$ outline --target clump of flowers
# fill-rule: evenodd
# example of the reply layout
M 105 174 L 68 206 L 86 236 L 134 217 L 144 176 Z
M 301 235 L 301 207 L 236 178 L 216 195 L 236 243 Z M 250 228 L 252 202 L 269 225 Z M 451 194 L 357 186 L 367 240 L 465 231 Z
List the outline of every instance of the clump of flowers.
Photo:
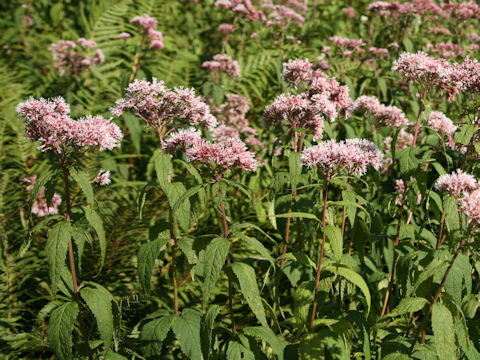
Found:
M 62 201 L 61 195 L 54 193 L 52 197 L 50 202 L 50 206 L 48 205 L 45 193 L 45 189 L 43 186 L 39 191 L 37 196 L 33 202 L 31 210 L 32 213 L 38 215 L 36 216 L 43 217 L 49 215 L 53 215 L 58 213 L 58 208 Z M 33 175 L 22 179 L 22 182 L 28 184 L 26 188 L 27 191 L 31 191 L 34 187 L 37 180 L 37 175 Z
M 61 96 L 53 99 L 45 99 L 41 98 L 37 100 L 32 97 L 28 100 L 17 105 L 17 112 L 19 116 L 25 120 L 25 130 L 27 138 L 34 142 L 39 141 L 41 144 L 39 148 L 42 151 L 53 150 L 58 154 L 68 155 L 72 151 L 78 153 L 88 150 L 88 148 L 95 148 L 101 151 L 106 149 L 110 150 L 120 146 L 123 135 L 119 127 L 108 119 L 98 116 L 89 116 L 76 120 L 69 117 L 70 107 Z
M 313 74 L 312 65 L 309 60 L 305 60 L 297 59 L 295 60 L 290 60 L 286 63 L 283 64 L 283 77 L 287 82 L 292 83 L 296 88 L 301 82 L 305 82 L 311 79 Z
M 101 186 L 108 185 L 111 183 L 111 179 L 110 178 L 111 173 L 110 171 L 106 171 L 102 169 L 100 169 L 100 170 L 96 176 L 92 181 L 92 183 L 96 183 L 100 185 Z
M 461 57 L 465 56 L 465 51 L 457 44 L 455 44 L 451 42 L 444 42 L 437 44 L 434 50 L 434 52 L 445 58 L 454 58 Z
M 369 96 L 362 96 L 357 98 L 352 107 L 352 112 L 359 114 L 371 113 L 376 122 L 384 126 L 392 127 L 397 127 L 406 125 L 410 124 L 404 113 L 398 108 L 394 106 L 386 106 L 380 103 L 377 98 Z
M 466 92 L 472 94 L 480 92 L 480 65 L 477 60 L 472 60 L 468 57 L 461 63 L 454 65 L 444 72 L 444 77 L 445 81 L 450 83 L 454 85 L 458 89 L 463 92 Z
M 477 189 L 479 186 L 475 178 L 471 175 L 464 172 L 460 169 L 455 170 L 457 171 L 450 174 L 446 174 L 439 177 L 435 184 L 435 188 L 439 191 L 444 192 L 453 197 L 458 198 L 465 192 L 471 192 Z
M 353 39 L 345 38 L 338 36 L 333 36 L 329 38 L 338 48 L 347 49 L 353 51 L 359 51 L 365 44 L 365 42 L 361 39 Z
M 302 154 L 302 161 L 304 165 L 310 167 L 315 166 L 323 173 L 326 178 L 331 179 L 343 172 L 352 175 L 364 175 L 370 166 L 377 170 L 381 167 L 383 159 L 383 155 L 379 149 L 372 143 L 364 139 L 347 139 L 339 142 L 332 140 L 325 141 L 304 150 Z
M 237 61 L 231 59 L 228 55 L 224 54 L 218 54 L 214 56 L 212 61 L 207 61 L 202 64 L 202 66 L 212 73 L 212 78 L 216 81 L 220 75 L 224 73 L 233 78 L 238 78 L 240 75 L 240 68 Z
M 143 14 L 143 15 L 135 17 L 130 20 L 130 23 L 139 27 L 143 31 L 142 36 L 142 46 L 147 40 L 150 40 L 150 48 L 158 49 L 159 50 L 163 49 L 164 45 L 163 40 L 163 35 L 160 31 L 154 30 L 157 26 L 158 22 L 155 18 L 152 17 L 147 14 Z
M 449 139 L 449 143 L 453 145 L 455 144 L 453 137 L 458 127 L 452 123 L 454 122 L 441 112 L 437 111 L 432 111 L 429 116 L 428 125 L 430 127 L 439 133 L 445 135 Z
M 265 16 L 262 11 L 256 10 L 250 0 L 217 0 L 214 5 L 221 7 L 221 8 L 230 10 L 234 12 L 235 16 L 239 16 L 244 18 L 247 20 L 252 21 L 265 20 Z
M 253 152 L 248 151 L 244 142 L 237 138 L 230 138 L 216 143 L 212 143 L 202 138 L 199 131 L 192 128 L 185 130 L 181 130 L 173 134 L 165 141 L 164 148 L 168 151 L 172 152 L 179 149 L 184 151 L 188 161 L 208 172 L 211 180 L 217 182 L 221 180 L 225 177 L 226 173 L 236 169 L 248 171 L 255 171 L 257 167 L 257 163 Z
M 49 48 L 55 61 L 55 66 L 59 71 L 60 75 L 70 74 L 76 76 L 81 72 L 86 70 L 91 66 L 95 66 L 104 63 L 105 59 L 103 53 L 100 49 L 96 49 L 95 54 L 92 56 L 87 55 L 85 49 L 93 48 L 97 46 L 96 42 L 92 40 L 88 40 L 84 38 L 79 38 L 76 43 L 69 40 L 61 40 L 56 43 L 52 44 Z M 82 49 L 79 51 L 77 45 Z
M 305 17 L 303 16 L 297 11 L 292 7 L 283 5 L 279 5 L 268 3 L 263 5 L 264 9 L 271 11 L 267 17 L 267 21 L 266 26 L 268 27 L 277 26 L 281 29 L 286 30 L 291 24 L 295 24 L 296 26 L 301 27 L 305 21 Z M 298 5 L 297 10 L 299 10 Z
M 407 131 L 403 128 L 402 128 L 398 134 L 395 149 L 398 150 L 402 150 L 410 146 L 411 146 L 413 139 L 413 134 Z M 391 146 L 393 139 L 393 138 L 389 136 L 384 139 L 385 149 L 386 152 L 391 152 Z
M 125 97 L 116 101 L 115 106 L 110 110 L 114 115 L 121 116 L 125 111 L 129 111 L 133 113 L 144 120 L 146 124 L 155 128 L 161 140 L 165 134 L 185 125 L 198 126 L 202 126 L 208 129 L 213 129 L 217 124 L 215 117 L 211 114 L 208 106 L 200 97 L 196 96 L 194 89 L 178 88 L 170 89 L 166 87 L 162 81 L 158 82 L 156 78 L 152 78 L 152 83 L 145 80 L 136 80 L 127 87 Z M 174 124 L 174 121 L 179 121 L 181 124 Z

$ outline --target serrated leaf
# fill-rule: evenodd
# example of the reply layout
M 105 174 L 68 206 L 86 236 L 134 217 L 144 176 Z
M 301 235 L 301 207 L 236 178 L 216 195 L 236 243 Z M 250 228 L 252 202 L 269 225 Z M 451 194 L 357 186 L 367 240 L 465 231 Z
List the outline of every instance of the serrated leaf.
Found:
M 159 149 L 154 152 L 153 156 L 153 160 L 157 176 L 158 182 L 163 191 L 167 193 L 167 189 L 171 181 L 171 177 L 173 176 L 173 168 L 170 155 L 160 149 Z M 173 206 L 172 202 L 170 206 Z
M 55 293 L 57 289 L 61 276 L 62 268 L 66 267 L 65 263 L 68 247 L 72 232 L 70 223 L 63 221 L 55 224 L 49 232 L 46 244 L 47 260 L 49 264 L 49 269 L 52 286 L 52 292 Z
M 458 305 L 462 305 L 462 296 L 464 288 L 466 289 L 467 295 L 466 293 L 467 298 L 470 297 L 472 286 L 472 274 L 471 272 L 472 268 L 470 264 L 467 256 L 463 254 L 459 254 L 456 260 L 453 264 L 445 282 L 444 287 L 445 291 L 449 294 Z
M 203 360 L 201 346 L 200 332 L 201 312 L 191 309 L 184 309 L 181 315 L 175 318 L 173 325 L 173 330 L 180 344 L 182 351 L 189 359 L 196 360 Z
M 308 316 L 310 307 L 313 302 L 314 296 L 314 291 L 315 283 L 312 279 L 312 281 L 304 282 L 299 285 L 296 289 L 294 297 L 293 307 L 293 311 L 296 322 L 296 329 L 303 329 L 307 321 Z
M 398 305 L 394 308 L 392 312 L 386 316 L 394 317 L 415 312 L 420 310 L 424 308 L 424 306 L 428 303 L 427 299 L 418 297 L 408 297 L 402 299 Z
M 244 241 L 250 246 L 254 249 L 262 256 L 270 262 L 272 266 L 275 266 L 275 261 L 271 256 L 268 250 L 264 247 L 262 243 L 256 239 L 243 234 L 238 232 L 233 232 L 232 230 L 232 235 L 237 236 L 240 240 Z
M 103 267 L 105 259 L 106 253 L 106 249 L 107 245 L 105 233 L 102 220 L 95 210 L 82 205 L 83 212 L 84 210 L 85 217 L 88 222 L 96 232 L 98 237 L 101 256 L 101 264 L 99 269 L 99 273 Z
M 214 341 L 212 343 L 212 334 L 215 324 L 215 320 L 218 315 L 220 309 L 218 305 L 214 305 L 209 308 L 206 314 L 202 317 L 200 325 L 200 329 L 201 343 L 202 352 L 204 359 L 208 359 L 211 352 Z
M 455 341 L 455 330 L 452 315 L 448 309 L 443 305 L 438 302 L 434 304 L 432 311 L 432 328 L 434 336 L 433 341 L 439 358 L 443 360 L 454 360 L 458 359 Z
M 367 305 L 367 314 L 369 313 L 371 304 L 371 295 L 367 284 L 361 275 L 360 275 L 351 269 L 343 266 L 327 265 L 324 269 L 331 272 L 342 276 L 349 281 L 358 287 L 359 287 L 363 294 L 364 294 Z
M 149 293 L 151 289 L 151 279 L 156 258 L 157 259 L 160 254 L 164 249 L 168 241 L 168 237 L 163 237 L 146 243 L 142 245 L 139 251 L 138 256 L 138 274 L 140 283 L 143 289 L 147 293 Z
M 214 239 L 207 245 L 205 253 L 205 259 L 209 259 L 207 260 L 204 265 L 203 300 L 204 306 L 207 304 L 210 298 L 210 294 L 216 283 L 220 274 L 220 272 L 225 262 L 230 247 L 230 243 L 228 239 L 220 237 Z
M 191 208 L 189 199 L 184 197 L 187 192 L 186 187 L 181 183 L 179 182 L 170 183 L 164 190 L 167 196 L 170 206 L 173 207 L 172 211 L 175 219 L 183 231 L 188 231 L 190 224 L 190 210 Z
M 346 360 L 349 359 L 341 336 L 328 329 L 322 329 L 318 332 L 305 335 L 300 342 L 299 351 L 300 359 L 305 360 L 330 359 Z
M 352 204 L 355 204 L 356 200 L 356 198 L 355 194 L 352 190 L 344 191 L 346 190 L 342 191 L 342 200 L 346 202 L 346 214 L 351 226 L 353 227 L 355 222 L 356 212 L 356 207 Z
M 232 263 L 232 269 L 239 281 L 241 291 L 252 311 L 259 321 L 263 326 L 268 327 L 267 321 L 266 320 L 264 307 L 263 307 L 258 288 L 255 271 L 252 267 L 244 263 L 238 262 Z
M 243 329 L 244 334 L 257 337 L 266 342 L 270 345 L 273 351 L 278 357 L 279 360 L 284 360 L 284 349 L 288 343 L 284 340 L 276 336 L 274 332 L 270 329 L 262 326 L 257 327 L 248 327 Z
M 343 249 L 343 239 L 341 234 L 341 230 L 337 227 L 330 225 L 326 225 L 323 229 L 328 239 L 333 251 L 335 260 L 336 262 L 340 262 L 342 257 Z
M 169 314 L 159 318 L 155 319 L 149 322 L 143 326 L 141 333 L 140 340 L 144 353 L 145 357 L 157 357 L 161 356 L 163 342 L 167 336 L 175 319 L 174 315 Z
M 458 208 L 456 204 L 456 200 L 455 198 L 451 196 L 446 196 L 448 197 L 445 197 L 443 202 L 443 206 L 445 213 L 445 223 L 447 227 L 449 232 L 451 232 L 460 228 L 460 221 L 458 212 Z
M 112 303 L 116 303 L 112 294 L 101 285 L 91 282 L 87 282 L 80 290 L 80 294 L 81 296 L 96 319 L 97 327 L 104 345 L 104 351 L 109 350 L 111 345 L 115 328 Z
M 464 145 L 468 145 L 475 132 L 475 125 L 471 124 L 463 124 L 465 125 L 461 125 L 455 134 L 454 137 L 455 142 Z
M 71 167 L 70 172 L 70 173 L 72 177 L 79 185 L 88 202 L 92 205 L 94 204 L 95 198 L 93 188 L 85 172 L 81 171 L 77 171 L 76 169 L 72 168 Z
M 73 359 L 72 348 L 73 347 L 72 334 L 74 327 L 74 323 L 79 311 L 77 302 L 68 302 L 60 306 L 53 311 L 50 318 L 47 330 L 47 338 L 49 343 L 59 360 L 68 360 Z
M 403 176 L 405 176 L 412 173 L 413 171 L 417 169 L 419 163 L 416 157 L 416 148 L 412 148 L 410 147 L 405 149 L 404 149 L 397 152 L 398 158 L 399 158 L 400 174 Z
M 291 186 L 293 190 L 296 189 L 297 186 L 300 180 L 300 176 L 302 171 L 301 157 L 301 153 L 296 152 L 294 151 L 290 151 L 288 155 L 289 163 L 289 171 Z

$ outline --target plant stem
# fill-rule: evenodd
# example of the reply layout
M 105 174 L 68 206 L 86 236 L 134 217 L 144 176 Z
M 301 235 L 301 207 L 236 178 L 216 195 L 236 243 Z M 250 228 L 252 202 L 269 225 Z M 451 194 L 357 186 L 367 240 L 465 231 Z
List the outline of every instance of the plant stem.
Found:
M 233 304 L 232 277 L 231 260 L 229 252 L 227 255 L 227 265 L 228 271 L 227 269 L 228 283 L 228 303 L 230 312 L 230 316 L 232 325 L 232 331 L 234 338 L 237 334 L 236 329 L 235 319 L 233 309 Z M 228 239 L 229 233 L 228 225 L 225 207 L 222 199 L 220 203 L 223 219 L 223 223 L 224 237 Z
M 398 248 L 399 242 L 399 238 L 401 226 L 401 223 L 403 215 L 403 201 L 400 210 L 396 234 L 394 245 L 394 256 L 392 264 L 392 268 L 389 277 L 389 281 L 383 304 L 381 315 L 382 316 L 385 314 L 390 297 L 390 294 L 392 290 L 393 285 L 394 273 L 396 265 L 396 263 L 398 259 L 398 254 L 395 250 Z
M 316 310 L 318 294 L 318 289 L 319 283 L 322 267 L 322 263 L 324 254 L 324 250 L 326 238 L 326 234 L 323 230 L 323 235 L 322 244 L 317 267 L 315 283 L 314 294 L 314 298 L 313 302 L 311 318 L 310 323 L 310 331 L 313 331 Z M 326 223 L 326 216 L 328 195 L 329 179 L 327 176 L 325 183 L 323 201 L 322 227 L 325 227 Z
M 422 96 L 420 103 L 417 119 L 415 127 L 414 136 L 412 143 L 412 147 L 415 147 L 416 145 L 418 135 L 420 127 L 420 119 L 424 109 L 424 101 L 426 93 L 426 90 L 424 90 Z
M 171 206 L 169 209 L 169 222 L 170 240 L 170 244 L 172 248 L 172 260 L 171 264 L 172 274 L 172 282 L 174 294 L 174 310 L 175 316 L 179 316 L 178 301 L 178 288 L 176 274 L 176 248 L 174 231 L 173 226 L 173 216 Z
M 443 287 L 456 259 L 465 245 L 467 241 L 462 240 L 451 260 L 447 269 L 436 292 L 435 296 L 432 301 L 428 304 L 425 312 L 424 317 L 419 327 L 416 332 L 414 339 L 408 353 L 410 357 L 412 353 L 420 333 L 424 331 L 427 323 L 428 322 L 428 318 L 432 310 L 434 305 L 440 297 Z
M 65 189 L 65 194 L 66 210 L 65 217 L 67 222 L 71 222 L 71 206 L 70 191 L 69 174 L 69 170 L 64 161 L 63 160 L 62 164 L 62 169 L 64 177 Z M 70 236 L 68 247 L 69 256 L 70 268 L 72 275 L 74 294 L 78 294 L 79 290 L 77 280 L 75 263 L 73 250 L 73 246 L 71 237 Z

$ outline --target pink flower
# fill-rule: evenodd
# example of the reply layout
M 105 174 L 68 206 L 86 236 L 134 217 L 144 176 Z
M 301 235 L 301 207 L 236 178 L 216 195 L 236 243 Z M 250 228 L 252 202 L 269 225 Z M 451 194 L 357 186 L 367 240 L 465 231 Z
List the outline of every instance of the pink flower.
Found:
M 281 94 L 274 102 L 266 108 L 263 117 L 264 122 L 266 126 L 274 124 L 289 124 L 293 131 L 297 131 L 303 129 L 308 129 L 312 131 L 315 139 L 322 139 L 324 117 L 320 110 L 316 108 L 314 103 L 307 98 L 297 95 Z
M 398 193 L 398 195 L 395 200 L 395 205 L 402 206 L 405 197 L 406 189 L 407 191 L 407 186 L 404 181 L 405 180 L 397 179 L 396 182 L 395 189 Z
M 110 171 L 106 171 L 102 169 L 100 169 L 100 170 L 96 176 L 92 181 L 92 183 L 97 183 L 101 186 L 108 185 L 111 183 L 110 175 Z
M 321 71 L 318 70 L 313 73 L 313 76 L 309 83 L 310 84 L 310 88 L 309 92 L 312 97 L 315 94 L 322 94 L 328 97 L 329 100 L 334 103 L 338 113 L 343 110 L 348 110 L 352 106 L 352 102 L 349 96 L 349 90 L 348 86 L 343 86 L 335 79 L 329 77 Z
M 457 171 L 451 174 L 447 174 L 440 176 L 435 184 L 435 188 L 439 191 L 446 192 L 450 196 L 457 198 L 464 192 L 470 192 L 476 190 L 479 186 L 476 180 L 472 175 L 465 173 L 461 170 L 457 168 Z
M 240 69 L 237 61 L 232 60 L 228 55 L 217 54 L 213 57 L 213 61 L 208 61 L 203 63 L 202 66 L 208 70 L 213 73 L 225 73 L 233 78 L 238 78 L 240 75 Z
M 264 14 L 260 11 L 255 10 L 250 0 L 219 0 L 215 2 L 215 5 L 233 11 L 237 16 L 241 16 L 250 21 L 264 20 Z
M 127 39 L 131 37 L 131 34 L 130 34 L 126 32 L 124 32 L 120 33 L 117 37 L 119 39 Z
M 77 44 L 78 44 L 84 48 L 92 48 L 97 46 L 97 44 L 96 42 L 92 40 L 88 40 L 82 37 L 77 40 Z
M 84 71 L 90 67 L 104 63 L 105 59 L 103 54 L 100 49 L 97 49 L 93 57 L 78 51 L 72 50 L 76 48 L 76 44 L 69 40 L 61 40 L 56 43 L 52 44 L 49 48 L 55 61 L 55 67 L 58 68 L 60 75 L 64 75 L 66 73 L 70 73 L 74 76 L 78 75 L 78 73 Z M 87 40 L 83 38 L 78 38 L 77 43 L 84 48 L 96 47 L 96 42 L 92 40 Z
M 474 222 L 477 228 L 480 223 L 480 189 L 477 189 L 470 193 L 464 193 L 464 198 L 460 200 L 460 208 L 461 212 L 465 214 L 468 218 L 469 224 Z
M 358 50 L 365 45 L 365 42 L 361 39 L 353 39 L 345 38 L 338 36 L 333 36 L 329 38 L 337 47 L 344 48 L 351 50 Z
M 215 117 L 211 114 L 208 105 L 195 95 L 195 89 L 175 88 L 171 90 L 166 87 L 162 81 L 158 82 L 156 78 L 152 78 L 152 83 L 145 80 L 136 80 L 127 87 L 127 93 L 125 98 L 117 100 L 115 106 L 110 109 L 113 114 L 120 116 L 126 111 L 131 111 L 136 115 L 143 119 L 148 125 L 162 131 L 172 126 L 174 121 L 180 121 L 182 125 L 203 126 L 209 129 L 213 129 L 217 124 Z
M 263 6 L 266 10 L 270 10 L 272 11 L 268 16 L 269 21 L 271 26 L 276 25 L 282 28 L 286 28 L 292 23 L 299 27 L 301 27 L 305 21 L 304 17 L 296 11 L 290 7 L 282 5 L 264 4 Z
M 63 98 L 59 97 L 54 99 L 48 100 L 42 98 L 36 101 L 32 96 L 29 100 L 21 103 L 17 106 L 17 114 L 25 120 L 25 131 L 28 139 L 34 142 L 38 141 L 42 143 L 39 149 L 43 151 L 52 150 L 60 154 L 66 152 L 69 147 L 77 152 L 84 147 L 92 147 L 97 148 L 101 151 L 106 149 L 110 150 L 115 147 L 119 147 L 123 136 L 119 127 L 108 119 L 98 116 L 90 116 L 77 120 L 71 119 L 68 115 L 70 108 Z
M 399 133 L 397 137 L 396 146 L 396 150 L 401 150 L 411 146 L 413 139 L 414 136 L 403 128 L 402 128 Z M 384 139 L 385 149 L 386 152 L 391 152 L 391 144 L 393 140 L 392 137 L 389 136 Z
M 347 8 L 342 8 L 342 11 L 347 14 L 347 16 L 351 19 L 355 18 L 356 17 L 355 10 L 353 8 L 349 7 Z
M 389 53 L 388 49 L 382 48 L 370 47 L 369 50 L 374 56 L 381 57 L 388 56 L 389 54 Z
M 308 59 L 302 60 L 298 59 L 296 60 L 290 60 L 286 63 L 283 63 L 283 76 L 284 80 L 292 84 L 296 87 L 302 82 L 309 80 L 312 76 L 312 65 Z
M 408 125 L 409 122 L 405 115 L 401 110 L 394 106 L 386 106 L 380 103 L 375 97 L 365 96 L 360 96 L 354 103 L 351 110 L 355 113 L 362 114 L 370 112 L 376 121 L 383 126 L 396 127 Z
M 141 27 L 145 30 L 154 29 L 157 25 L 157 20 L 147 14 L 143 14 L 142 16 L 137 16 L 131 19 L 130 22 L 131 24 L 140 26 Z
M 440 133 L 445 135 L 450 138 L 452 137 L 457 129 L 457 126 L 453 124 L 452 120 L 445 116 L 442 112 L 436 111 L 432 111 L 429 117 L 428 124 L 431 128 Z
M 34 21 L 33 18 L 27 15 L 23 16 L 22 20 L 22 24 L 28 26 L 32 26 L 34 25 Z
M 454 58 L 461 57 L 465 56 L 465 51 L 458 45 L 451 42 L 443 42 L 438 44 L 437 44 L 434 50 L 434 52 L 445 58 Z
M 329 179 L 333 178 L 342 172 L 352 175 L 353 174 L 364 175 L 369 165 L 378 170 L 382 164 L 383 159 L 383 155 L 377 147 L 372 143 L 364 139 L 348 139 L 337 142 L 334 140 L 329 140 L 305 149 L 302 154 L 302 160 L 303 164 L 310 167 L 315 166 Z
M 185 149 L 187 147 L 201 140 L 201 132 L 192 127 L 191 127 L 187 129 L 181 129 L 175 132 L 170 134 L 168 138 L 162 143 L 162 148 L 168 152 L 172 152 L 179 148 Z
M 62 201 L 62 199 L 60 195 L 56 193 L 52 195 L 50 206 L 48 206 L 45 194 L 45 189 L 43 186 L 39 191 L 36 198 L 33 202 L 31 212 L 36 215 L 40 217 L 57 214 L 58 212 L 58 208 Z M 26 188 L 27 191 L 31 191 L 34 187 L 35 183 L 37 179 L 37 174 L 32 176 L 26 177 L 21 182 L 29 184 Z
M 480 92 L 480 65 L 477 60 L 471 60 L 467 57 L 462 63 L 456 64 L 445 71 L 444 70 L 443 77 L 445 82 L 451 83 L 457 88 L 461 91 L 471 93 L 475 93 Z

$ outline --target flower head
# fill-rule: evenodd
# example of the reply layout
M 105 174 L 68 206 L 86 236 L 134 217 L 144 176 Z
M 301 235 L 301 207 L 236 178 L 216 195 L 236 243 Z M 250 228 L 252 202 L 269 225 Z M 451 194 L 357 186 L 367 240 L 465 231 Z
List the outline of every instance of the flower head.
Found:
M 454 197 L 459 198 L 463 192 L 470 192 L 478 188 L 478 184 L 476 180 L 472 175 L 465 173 L 461 170 L 457 168 L 457 171 L 450 174 L 445 174 L 439 177 L 435 184 L 435 188 L 440 191 L 445 192 L 449 195 Z
M 428 124 L 431 128 L 440 133 L 445 135 L 450 138 L 453 136 L 457 128 L 457 126 L 453 124 L 452 120 L 447 117 L 446 115 L 441 112 L 437 111 L 432 111 L 429 116 Z
M 307 60 L 296 59 L 298 60 L 290 60 L 286 63 L 283 64 L 283 76 L 284 80 L 293 84 L 296 88 L 300 82 L 304 82 L 312 78 L 312 64 Z
M 342 172 L 352 175 L 354 174 L 361 175 L 365 175 L 368 166 L 372 166 L 374 169 L 378 170 L 382 164 L 383 155 L 377 147 L 372 143 L 364 139 L 349 139 L 338 142 L 331 140 L 325 141 L 304 150 L 302 154 L 302 158 L 303 164 L 310 167 L 315 165 L 329 180 Z
M 97 183 L 101 186 L 108 185 L 111 183 L 110 174 L 111 174 L 110 171 L 106 171 L 102 169 L 100 169 L 100 170 L 96 176 L 92 181 L 92 183 Z
M 213 73 L 224 73 L 233 78 L 238 78 L 240 75 L 240 69 L 237 61 L 231 59 L 228 55 L 222 54 L 218 54 L 214 56 L 212 61 L 207 61 L 202 64 L 202 67 L 206 68 L 209 71 Z

